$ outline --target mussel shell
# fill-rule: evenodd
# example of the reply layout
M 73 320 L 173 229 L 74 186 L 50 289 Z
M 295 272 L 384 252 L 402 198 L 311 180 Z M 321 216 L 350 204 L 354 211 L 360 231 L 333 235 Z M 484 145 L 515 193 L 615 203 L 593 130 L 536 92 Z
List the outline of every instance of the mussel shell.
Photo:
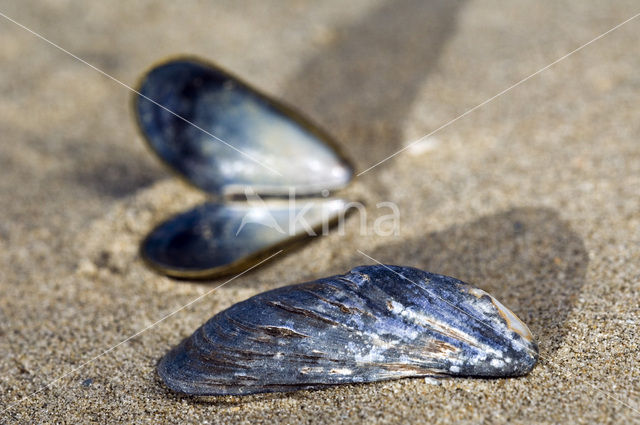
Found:
M 183 278 L 212 278 L 244 270 L 279 249 L 290 245 L 304 238 L 322 233 L 334 222 L 345 214 L 346 202 L 341 199 L 308 199 L 291 204 L 287 201 L 273 200 L 263 201 L 257 206 L 250 203 L 206 203 L 170 219 L 156 227 L 146 238 L 141 245 L 142 256 L 151 266 L 168 275 Z
M 405 267 L 379 265 L 358 267 L 346 274 L 277 289 L 254 296 L 217 314 L 166 355 L 158 364 L 159 376 L 171 390 L 192 395 L 234 395 L 315 388 L 336 384 L 368 382 L 416 376 L 510 377 L 526 374 L 532 369 L 538 358 L 537 346 L 530 331 L 515 315 L 490 295 L 453 278 Z
M 353 175 L 352 167 L 340 153 L 331 137 L 297 113 L 214 65 L 192 58 L 185 58 L 165 63 L 154 68 L 143 77 L 135 103 L 139 126 L 151 147 L 163 161 L 194 185 L 214 195 L 242 195 L 247 187 L 257 193 L 278 196 L 288 194 L 292 187 L 297 195 L 317 194 L 326 189 L 332 191 L 346 186 Z M 164 109 L 148 99 L 163 105 Z

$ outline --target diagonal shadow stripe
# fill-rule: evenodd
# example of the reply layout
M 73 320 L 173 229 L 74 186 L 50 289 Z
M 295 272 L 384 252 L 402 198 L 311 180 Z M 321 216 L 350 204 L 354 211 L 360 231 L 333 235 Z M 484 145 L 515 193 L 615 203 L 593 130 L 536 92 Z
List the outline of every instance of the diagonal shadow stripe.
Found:
M 355 23 L 336 29 L 336 38 L 303 66 L 282 92 L 289 103 L 299 107 L 336 137 L 359 170 L 395 151 L 402 145 L 402 126 L 421 85 L 436 66 L 443 47 L 455 31 L 457 14 L 465 2 L 458 0 L 402 0 L 386 2 Z

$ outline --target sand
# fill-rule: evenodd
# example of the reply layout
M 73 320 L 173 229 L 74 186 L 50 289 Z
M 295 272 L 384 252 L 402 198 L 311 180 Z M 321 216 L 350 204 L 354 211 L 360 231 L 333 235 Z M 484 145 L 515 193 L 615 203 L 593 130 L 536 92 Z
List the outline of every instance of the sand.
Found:
M 203 200 L 203 196 L 171 175 L 147 150 L 135 126 L 130 106 L 130 91 L 4 19 L 0 18 L 0 165 L 0 395 L 2 423 L 481 423 L 640 423 L 639 311 L 640 267 L 640 54 L 638 40 L 640 21 L 631 22 L 436 133 L 429 139 L 362 175 L 345 194 L 367 202 L 370 228 L 382 201 L 395 201 L 402 215 L 399 236 L 361 234 L 358 219 L 349 220 L 344 236 L 334 232 L 231 282 L 152 327 L 155 322 L 225 281 L 193 283 L 168 279 L 147 268 L 138 255 L 138 243 L 153 225 Z M 384 1 L 151 2 L 1 1 L 0 2 L 0 11 L 131 86 L 152 63 L 174 54 L 194 54 L 212 60 L 303 111 L 335 135 L 361 171 L 639 12 L 635 1 Z M 155 377 L 154 364 L 169 349 L 219 310 L 265 289 L 344 272 L 356 265 L 373 263 L 358 250 L 380 261 L 415 266 L 464 279 L 494 294 L 528 323 L 539 342 L 542 360 L 528 376 L 516 379 L 405 380 L 294 393 L 196 400 L 171 394 Z

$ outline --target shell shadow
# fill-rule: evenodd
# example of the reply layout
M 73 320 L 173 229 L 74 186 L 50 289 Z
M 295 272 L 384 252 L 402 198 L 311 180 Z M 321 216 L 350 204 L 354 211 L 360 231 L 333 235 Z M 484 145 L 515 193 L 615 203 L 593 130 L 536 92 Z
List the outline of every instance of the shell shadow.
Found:
M 457 13 L 465 1 L 437 0 L 401 0 L 385 2 L 354 23 L 335 29 L 331 41 L 303 66 L 281 92 L 288 102 L 301 109 L 323 127 L 329 129 L 344 148 L 349 158 L 353 159 L 357 169 L 363 169 L 398 150 L 401 144 L 402 126 L 422 83 L 435 67 L 443 47 L 455 31 Z
M 537 337 L 543 355 L 552 354 L 561 344 L 566 332 L 564 324 L 583 286 L 589 259 L 582 239 L 556 211 L 546 208 L 524 207 L 486 216 L 472 222 L 453 226 L 442 231 L 417 236 L 406 240 L 381 244 L 372 250 L 362 249 L 366 254 L 384 263 L 417 267 L 432 272 L 452 276 L 481 288 L 494 295 L 524 320 Z M 345 270 L 356 264 L 373 263 L 369 259 L 358 253 L 344 261 Z
M 141 158 L 139 154 L 135 153 L 128 149 L 109 144 L 100 148 L 92 149 L 87 149 L 84 163 L 78 165 L 70 177 L 73 181 L 94 191 L 97 195 L 109 198 L 118 199 L 123 198 L 141 189 L 149 186 L 167 176 L 166 172 L 154 159 L 150 153 L 146 158 Z

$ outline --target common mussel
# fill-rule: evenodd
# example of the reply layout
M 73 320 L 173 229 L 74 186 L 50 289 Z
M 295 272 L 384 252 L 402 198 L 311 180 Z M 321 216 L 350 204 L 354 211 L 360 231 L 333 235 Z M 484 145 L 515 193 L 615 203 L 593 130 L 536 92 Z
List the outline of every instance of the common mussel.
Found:
M 509 377 L 527 374 L 537 362 L 538 350 L 531 332 L 511 311 L 489 294 L 453 278 L 426 272 L 415 268 L 381 265 L 357 267 L 346 274 L 271 290 L 236 304 L 217 314 L 167 354 L 158 364 L 158 373 L 168 388 L 181 393 L 200 396 L 221 395 L 242 395 L 266 392 L 280 392 L 319 388 L 337 384 L 358 383 L 422 376 Z
M 278 249 L 319 233 L 320 228 L 338 220 L 347 210 L 347 201 L 327 195 L 345 187 L 352 180 L 353 170 L 331 137 L 297 112 L 264 94 L 219 67 L 195 58 L 181 58 L 158 65 L 144 75 L 134 100 L 134 107 L 139 127 L 149 146 L 166 165 L 186 181 L 209 195 L 211 201 L 169 219 L 155 228 L 143 242 L 141 248 L 143 258 L 155 269 L 170 276 L 185 278 L 212 278 L 245 270 Z M 290 200 L 304 197 L 305 203 L 291 208 Z M 301 213 L 304 220 L 290 220 Z

